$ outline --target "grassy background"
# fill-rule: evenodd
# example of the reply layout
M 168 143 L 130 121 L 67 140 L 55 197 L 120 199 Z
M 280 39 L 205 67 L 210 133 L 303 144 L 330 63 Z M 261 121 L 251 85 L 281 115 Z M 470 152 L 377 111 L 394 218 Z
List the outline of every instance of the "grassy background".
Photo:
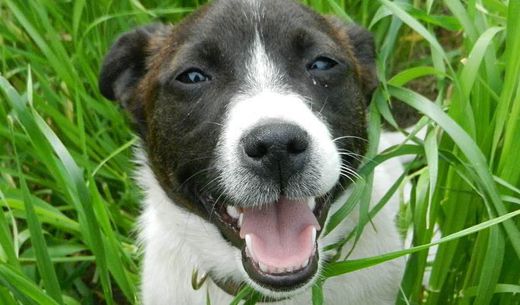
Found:
M 424 141 L 410 134 L 414 144 L 401 145 L 378 155 L 372 144 L 352 196 L 325 230 L 331 231 L 344 216 L 355 208 L 361 212 L 361 224 L 345 240 L 355 240 L 375 212 L 386 202 L 383 198 L 372 211 L 369 207 L 372 169 L 386 159 L 407 154 L 416 156 L 390 193 L 402 191 L 401 182 L 412 182 L 411 200 L 403 204 L 400 227 L 410 231 L 412 243 L 409 249 L 379 257 L 352 261 L 340 256 L 327 267 L 326 276 L 331 277 L 408 254 L 409 260 L 397 304 L 520 304 L 520 217 L 520 160 L 520 0 L 395 0 L 306 0 L 308 4 L 322 12 L 333 13 L 366 26 L 375 34 L 378 50 L 378 66 L 381 83 L 370 107 L 370 137 L 377 142 L 380 124 L 398 127 L 391 110 L 403 109 L 403 103 L 425 115 L 418 123 L 429 131 Z M 204 1 L 108 1 L 0 0 L 0 171 L 0 304 L 137 304 L 140 253 L 135 243 L 134 223 L 139 210 L 139 192 L 132 180 L 131 147 L 136 141 L 128 126 L 128 120 L 117 106 L 103 99 L 97 90 L 98 67 L 103 56 L 118 33 L 157 20 L 175 22 Z M 313 304 L 322 304 L 320 284 L 313 289 Z M 440 242 L 436 256 L 428 256 L 427 247 Z M 255 294 L 246 289 L 242 295 L 254 304 Z

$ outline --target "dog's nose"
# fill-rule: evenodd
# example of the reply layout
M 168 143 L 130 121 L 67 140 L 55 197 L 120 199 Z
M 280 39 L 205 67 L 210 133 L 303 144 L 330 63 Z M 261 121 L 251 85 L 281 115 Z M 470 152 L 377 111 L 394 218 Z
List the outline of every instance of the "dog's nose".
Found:
M 284 187 L 291 176 L 303 169 L 308 158 L 309 144 L 309 137 L 306 131 L 296 125 L 282 122 L 276 122 L 259 126 L 254 128 L 241 139 L 241 144 L 244 150 L 243 161 L 249 166 L 258 174 L 263 176 L 267 176 L 278 181 Z

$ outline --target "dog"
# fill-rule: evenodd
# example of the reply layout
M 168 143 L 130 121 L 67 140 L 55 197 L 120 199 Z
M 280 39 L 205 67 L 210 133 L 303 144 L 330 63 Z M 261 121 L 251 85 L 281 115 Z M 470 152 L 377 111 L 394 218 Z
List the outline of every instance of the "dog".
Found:
M 262 295 L 261 301 L 267 304 L 312 304 L 311 290 L 322 274 L 324 263 L 337 253 L 326 246 L 336 243 L 355 229 L 359 218 L 356 209 L 328 236 L 322 233 L 330 217 L 348 198 L 356 171 L 367 148 L 367 106 L 377 85 L 374 43 L 371 34 L 363 28 L 331 16 L 322 16 L 296 1 L 262 0 L 217 0 L 202 7 L 175 25 L 155 24 L 135 29 L 120 36 L 108 52 L 102 65 L 99 82 L 100 91 L 106 98 L 119 101 L 130 114 L 142 143 L 136 152 L 139 165 L 137 179 L 145 194 L 144 204 L 139 226 L 144 255 L 141 285 L 141 296 L 143 305 L 208 304 L 229 304 L 240 288 L 247 284 Z M 403 260 L 393 260 L 380 265 L 329 279 L 323 285 L 325 304 L 394 304 L 403 271 Z M 371 221 L 350 254 L 349 259 L 373 256 L 402 248 L 402 244 L 394 220 L 397 210 L 397 201 L 394 197 Z M 376 169 L 372 200 L 377 203 L 402 170 L 402 165 L 392 162 Z

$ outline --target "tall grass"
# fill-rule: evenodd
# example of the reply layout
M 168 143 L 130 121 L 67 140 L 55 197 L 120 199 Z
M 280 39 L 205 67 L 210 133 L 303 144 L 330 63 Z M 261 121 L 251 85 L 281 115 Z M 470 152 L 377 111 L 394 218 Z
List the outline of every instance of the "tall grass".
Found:
M 378 47 L 378 71 L 381 83 L 370 106 L 370 138 L 377 141 L 381 123 L 400 129 L 391 112 L 403 102 L 424 115 L 417 124 L 428 129 L 423 140 L 409 133 L 412 144 L 400 145 L 378 155 L 373 144 L 359 174 L 364 178 L 354 185 L 353 195 L 337 213 L 326 230 L 330 231 L 354 208 L 360 209 L 361 225 L 344 240 L 355 239 L 388 197 L 369 210 L 371 178 L 374 167 L 390 158 L 407 154 L 416 156 L 388 194 L 400 191 L 404 181 L 413 184 L 409 202 L 403 202 L 399 225 L 411 235 L 411 246 L 403 251 L 357 260 L 340 257 L 326 267 L 326 277 L 332 277 L 408 254 L 408 262 L 397 304 L 520 304 L 520 230 L 520 160 L 520 0 L 419 1 L 415 0 L 306 0 L 308 4 L 322 12 L 333 13 L 366 26 L 374 33 Z M 97 90 L 97 77 L 100 60 L 118 33 L 158 19 L 175 22 L 202 3 L 198 1 L 103 1 L 0 0 L 0 117 L 0 304 L 137 304 L 140 253 L 135 244 L 134 223 L 139 210 L 139 192 L 132 180 L 131 146 L 136 140 L 129 129 L 127 120 L 118 107 L 102 98 Z M 319 283 L 313 290 L 313 304 L 322 304 L 322 293 Z M 254 293 L 247 289 L 239 296 L 254 299 Z M 428 255 L 428 247 L 438 244 L 435 256 Z

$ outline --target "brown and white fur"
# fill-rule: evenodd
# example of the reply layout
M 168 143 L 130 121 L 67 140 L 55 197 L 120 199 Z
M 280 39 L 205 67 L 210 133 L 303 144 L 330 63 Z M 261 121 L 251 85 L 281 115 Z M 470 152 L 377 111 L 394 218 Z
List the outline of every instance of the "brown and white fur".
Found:
M 358 219 L 356 209 L 331 233 L 325 236 L 322 232 L 329 218 L 348 198 L 354 174 L 366 149 L 366 110 L 371 95 L 377 84 L 372 36 L 367 31 L 333 17 L 324 17 L 296 2 L 273 0 L 217 0 L 203 7 L 176 25 L 153 24 L 124 34 L 116 42 L 105 59 L 100 76 L 100 88 L 105 97 L 118 101 L 131 113 L 142 142 L 137 153 L 139 165 L 137 179 L 145 194 L 139 227 L 144 254 L 141 288 L 143 305 L 205 304 L 208 295 L 213 305 L 228 304 L 233 298 L 222 286 L 248 284 L 276 304 L 311 304 L 311 288 L 321 274 L 323 265 L 333 254 L 323 248 L 336 242 L 355 229 Z M 325 305 L 393 304 L 397 296 L 403 269 L 403 260 L 395 260 L 377 266 L 329 279 L 324 284 Z M 397 199 L 393 198 L 366 227 L 349 259 L 373 256 L 402 248 L 394 220 L 398 207 Z M 398 161 L 390 161 L 376 169 L 372 201 L 377 202 L 403 171 Z M 296 245 L 305 250 L 281 249 L 279 254 L 261 253 L 277 246 L 256 244 L 271 238 Z M 191 282 L 193 270 L 209 276 L 200 290 L 193 290 Z M 276 228 L 262 228 L 261 221 L 278 224 Z M 286 233 L 290 226 L 301 226 L 306 230 Z M 292 212 L 305 216 L 307 222 L 290 217 Z M 280 211 L 273 219 L 259 214 Z

